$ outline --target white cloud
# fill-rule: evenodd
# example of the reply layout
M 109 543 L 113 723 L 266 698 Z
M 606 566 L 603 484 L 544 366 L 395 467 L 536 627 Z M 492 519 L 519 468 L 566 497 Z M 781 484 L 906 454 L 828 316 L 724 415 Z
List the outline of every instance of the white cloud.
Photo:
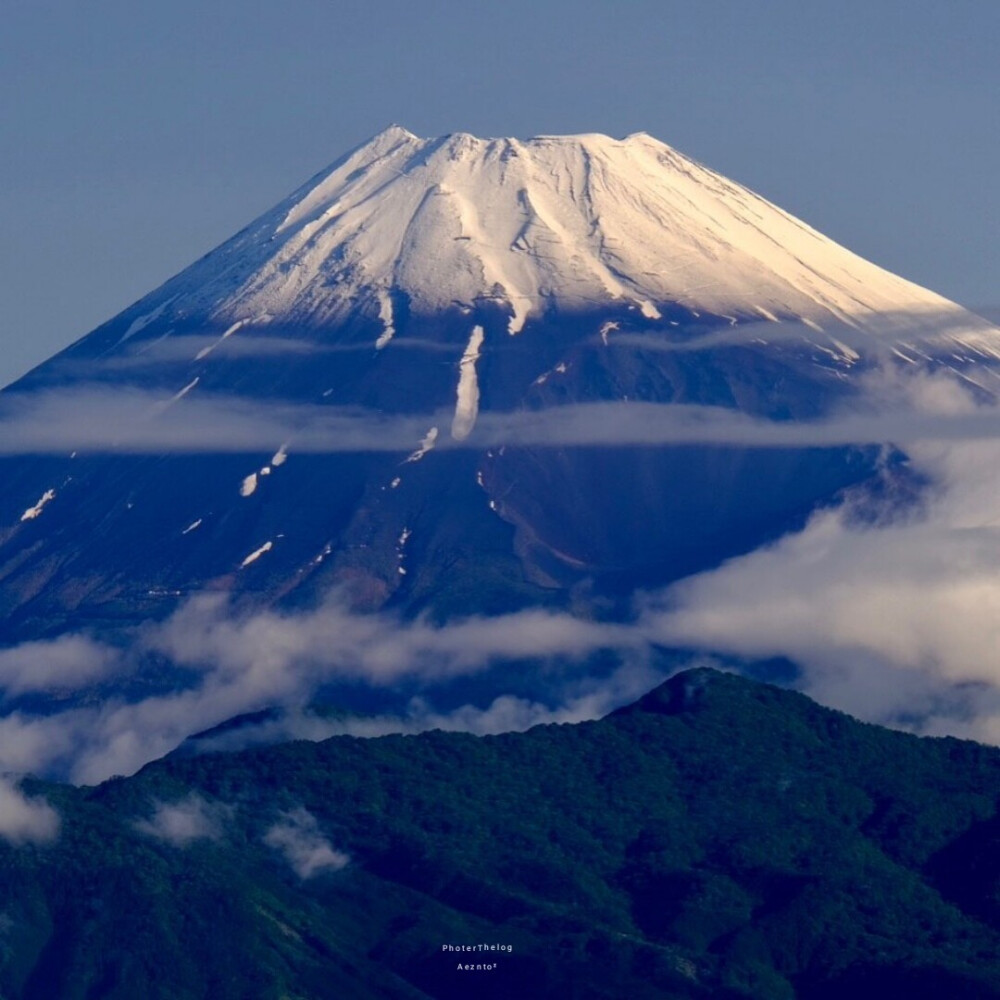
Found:
M 85 636 L 69 634 L 56 639 L 31 642 L 7 649 L 0 649 L 0 687 L 10 696 L 32 691 L 76 690 L 100 680 L 114 672 L 120 661 L 118 651 Z
M 49 843 L 55 840 L 59 833 L 60 821 L 58 813 L 42 798 L 25 796 L 16 786 L 6 779 L 0 777 L 0 836 L 15 845 Z
M 851 505 L 815 514 L 803 531 L 681 583 L 647 602 L 642 620 L 654 641 L 693 646 L 749 657 L 787 656 L 803 668 L 802 688 L 819 700 L 873 721 L 911 725 L 924 730 L 996 739 L 1000 679 L 1000 449 L 995 443 L 921 444 L 911 449 L 915 466 L 937 484 L 919 513 L 874 524 L 853 518 Z
M 294 614 L 271 611 L 238 614 L 221 595 L 204 595 L 190 600 L 165 622 L 148 627 L 137 636 L 130 654 L 134 659 L 153 652 L 191 670 L 196 679 L 192 687 L 131 702 L 111 699 L 98 707 L 80 707 L 38 717 L 20 710 L 0 719 L 0 768 L 56 774 L 88 785 L 118 774 L 129 774 L 178 746 L 186 737 L 242 714 L 273 706 L 302 706 L 325 682 L 357 680 L 386 687 L 406 679 L 427 684 L 478 672 L 500 659 L 525 657 L 578 659 L 600 649 L 616 648 L 641 654 L 645 639 L 633 629 L 546 611 L 530 610 L 493 618 L 471 618 L 440 626 L 425 619 L 406 622 L 391 614 L 356 614 L 333 595 L 314 611 Z M 542 720 L 545 710 L 520 701 L 499 699 L 481 719 L 470 709 L 465 726 L 496 727 L 503 716 Z M 589 691 L 568 691 L 563 704 L 578 712 L 584 702 L 598 704 L 602 696 L 596 688 Z M 431 709 L 424 708 L 397 725 L 413 728 Z M 25 658 L 33 647 L 19 647 Z M 135 666 L 125 659 L 123 670 Z
M 134 826 L 139 831 L 177 847 L 185 847 L 199 839 L 217 840 L 222 837 L 226 820 L 231 816 L 232 809 L 219 803 L 211 803 L 196 793 L 191 793 L 185 797 L 173 802 L 154 801 L 152 815 L 147 819 L 136 821 Z
M 154 653 L 192 671 L 192 687 L 130 703 L 119 700 L 40 717 L 18 711 L 0 719 L 0 769 L 48 771 L 88 784 L 135 769 L 173 749 L 188 736 L 244 713 L 276 705 L 290 711 L 268 731 L 319 736 L 342 730 L 365 734 L 441 727 L 490 733 L 545 722 L 590 719 L 642 693 L 660 679 L 642 671 L 650 644 L 683 646 L 747 657 L 789 656 L 802 666 L 804 688 L 823 701 L 875 720 L 998 740 L 1000 726 L 1000 442 L 970 431 L 997 425 L 997 410 L 977 405 L 955 377 L 889 372 L 867 375 L 868 412 L 849 418 L 877 421 L 884 431 L 904 425 L 903 413 L 913 418 L 909 450 L 914 468 L 934 483 L 919 511 L 884 511 L 881 520 L 860 519 L 853 504 L 817 513 L 803 531 L 645 599 L 632 623 L 614 624 L 538 609 L 492 618 L 471 618 L 438 625 L 425 618 L 407 622 L 389 613 L 356 615 L 334 593 L 315 611 L 242 613 L 218 594 L 190 599 L 168 620 L 141 630 L 131 651 L 120 655 L 77 635 L 0 652 L 0 681 L 21 690 L 82 683 Z M 467 706 L 442 714 L 428 701 L 415 700 L 403 717 L 349 721 L 343 729 L 297 712 L 324 683 L 355 680 L 384 687 L 412 681 L 426 686 L 486 669 L 501 659 L 579 660 L 602 649 L 615 650 L 629 669 L 575 690 L 555 671 L 546 678 L 552 695 L 544 703 L 502 694 L 485 708 Z M 695 424 L 716 419 L 701 410 Z
M 429 427 L 448 423 L 451 411 L 393 416 L 366 409 L 268 401 L 192 391 L 176 399 L 180 385 L 161 393 L 126 385 L 85 384 L 72 389 L 0 397 L 0 454 L 88 452 L 147 453 L 151 451 L 257 453 L 291 441 L 298 452 L 411 451 Z M 974 404 L 962 387 L 964 379 L 955 373 L 929 374 L 884 367 L 857 381 L 862 394 L 848 397 L 852 408 L 817 420 L 772 421 L 720 406 L 614 401 L 557 405 L 539 409 L 480 412 L 474 431 L 462 441 L 440 441 L 440 448 L 481 448 L 509 444 L 540 446 L 709 444 L 789 448 L 892 442 L 900 445 L 929 440 L 995 440 L 1000 438 L 1000 408 Z M 981 391 L 988 397 L 1000 389 L 995 378 Z
M 301 807 L 282 814 L 281 819 L 267 830 L 263 838 L 267 845 L 279 851 L 299 878 L 306 879 L 325 871 L 336 871 L 346 866 L 350 860 L 348 855 L 333 848 L 328 839 L 323 836 L 316 818 L 308 811 Z

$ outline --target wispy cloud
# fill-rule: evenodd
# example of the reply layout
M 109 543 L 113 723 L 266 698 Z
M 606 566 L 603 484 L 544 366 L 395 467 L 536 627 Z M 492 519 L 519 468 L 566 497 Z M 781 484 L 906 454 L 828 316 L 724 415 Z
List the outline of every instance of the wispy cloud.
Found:
M 646 656 L 632 656 L 609 674 L 591 675 L 575 679 L 555 679 L 552 686 L 553 704 L 508 694 L 498 696 L 484 707 L 466 704 L 447 711 L 436 709 L 428 696 L 416 696 L 410 700 L 405 710 L 397 714 L 326 717 L 295 706 L 252 725 L 246 725 L 199 737 L 196 746 L 200 752 L 233 752 L 257 745 L 292 740 L 320 740 L 342 735 L 370 738 L 393 734 L 412 735 L 433 730 L 469 732 L 478 735 L 525 731 L 537 725 L 570 724 L 601 718 L 617 707 L 637 699 L 668 677 L 667 673 L 651 665 Z M 707 657 L 685 661 L 686 666 L 701 665 L 713 662 Z
M 313 358 L 350 354 L 375 356 L 377 352 L 372 341 L 349 343 L 295 337 L 258 334 L 237 336 L 221 339 L 219 335 L 188 334 L 172 334 L 152 340 L 131 342 L 118 352 L 96 358 L 59 358 L 53 362 L 60 374 L 91 378 L 103 372 L 113 373 L 175 365 L 191 365 L 197 360 L 200 367 L 212 367 L 231 360 Z M 420 338 L 400 337 L 393 342 L 394 351 L 409 351 L 461 356 L 462 346 Z
M 15 845 L 30 844 L 45 844 L 54 841 L 58 836 L 60 825 L 59 815 L 43 798 L 26 796 L 8 779 L 0 778 L 0 836 Z
M 289 442 L 299 452 L 411 451 L 431 427 L 449 423 L 451 411 L 397 415 L 314 404 L 287 404 L 189 391 L 181 400 L 166 393 L 119 386 L 91 385 L 72 389 L 0 396 L 0 454 L 88 452 L 140 453 L 169 451 L 185 453 L 255 453 Z M 533 446 L 636 445 L 656 446 L 694 444 L 789 448 L 894 442 L 901 445 L 924 440 L 990 440 L 1000 437 L 1000 407 L 981 401 L 973 403 L 956 373 L 901 375 L 897 372 L 878 372 L 861 381 L 864 392 L 851 398 L 852 413 L 844 409 L 819 420 L 768 420 L 723 407 L 626 401 L 582 403 L 503 412 L 481 411 L 471 434 L 464 441 L 440 440 L 440 448 L 487 448 L 504 444 Z M 964 398 L 964 406 L 927 406 L 934 394 Z
M 283 857 L 299 878 L 307 879 L 324 872 L 340 870 L 351 861 L 348 855 L 335 849 L 321 831 L 317 819 L 307 810 L 301 807 L 283 813 L 280 819 L 268 829 L 263 838 L 265 843 L 281 853 Z
M 136 636 L 130 655 L 135 659 L 153 653 L 191 671 L 197 679 L 188 688 L 131 702 L 110 700 L 97 707 L 78 707 L 42 716 L 18 710 L 0 719 L 0 768 L 21 772 L 40 771 L 88 784 L 130 772 L 172 750 L 187 737 L 241 714 L 275 706 L 303 706 L 322 685 L 336 681 L 356 681 L 386 687 L 406 680 L 428 687 L 451 678 L 483 671 L 496 661 L 530 657 L 545 662 L 560 658 L 579 659 L 601 649 L 642 651 L 644 637 L 626 626 L 590 621 L 565 614 L 533 610 L 492 618 L 470 618 L 439 626 L 425 619 L 405 621 L 392 614 L 354 614 L 334 593 L 315 611 L 294 614 L 271 611 L 239 613 L 218 594 L 199 596 L 187 602 L 168 621 L 149 627 Z M 551 721 L 561 716 L 545 716 L 540 706 L 499 700 L 484 713 L 471 709 L 455 723 L 490 732 L 500 721 Z M 604 691 L 565 689 L 563 718 L 579 717 L 609 703 Z M 396 729 L 430 728 L 447 722 L 427 705 L 414 707 L 408 719 L 395 721 Z M 31 648 L 20 647 L 15 651 L 28 665 Z
M 225 822 L 233 815 L 231 808 L 216 802 L 210 802 L 195 792 L 173 802 L 155 801 L 150 817 L 133 823 L 136 830 L 177 847 L 186 847 L 198 839 L 219 840 L 223 835 Z
M 72 691 L 90 685 L 114 673 L 120 665 L 120 656 L 117 650 L 83 635 L 69 634 L 54 639 L 30 642 L 8 649 L 0 649 L 0 688 L 11 696 L 30 692 Z

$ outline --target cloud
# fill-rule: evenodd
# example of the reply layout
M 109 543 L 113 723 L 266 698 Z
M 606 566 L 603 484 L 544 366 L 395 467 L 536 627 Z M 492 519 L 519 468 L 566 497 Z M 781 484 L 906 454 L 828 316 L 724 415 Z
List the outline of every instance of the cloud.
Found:
M 488 732 L 595 717 L 636 696 L 659 680 L 644 665 L 654 644 L 750 658 L 786 655 L 802 667 L 802 686 L 820 700 L 879 722 L 1000 740 L 1000 473 L 997 410 L 979 402 L 961 379 L 949 374 L 870 372 L 865 383 L 866 411 L 821 422 L 825 439 L 852 419 L 907 436 L 910 463 L 934 487 L 904 512 L 859 493 L 837 509 L 818 512 L 801 532 L 639 601 L 633 621 L 615 623 L 536 608 L 493 618 L 476 617 L 439 624 L 422 617 L 408 622 L 390 613 L 356 614 L 334 593 L 313 611 L 239 611 L 221 594 L 194 596 L 167 620 L 138 630 L 130 649 L 118 652 L 79 635 L 0 652 L 0 679 L 13 691 L 68 689 L 129 669 L 151 656 L 184 668 L 192 679 L 188 687 L 130 702 L 119 699 L 38 716 L 19 710 L 0 718 L 0 770 L 42 771 L 87 784 L 135 769 L 175 748 L 189 736 L 243 714 L 278 705 L 285 713 L 259 727 L 255 736 L 361 734 L 441 728 Z M 489 704 L 438 711 L 432 701 L 434 685 L 480 672 L 501 661 L 532 659 L 547 664 L 578 662 L 601 650 L 614 651 L 623 669 L 573 689 L 566 671 L 548 670 L 549 697 L 536 701 L 501 693 Z M 606 441 L 631 440 L 662 411 L 702 427 L 747 425 L 757 441 L 801 440 L 801 425 L 774 425 L 704 408 L 652 407 L 634 427 L 623 409 L 567 407 L 522 417 L 540 421 L 552 441 L 593 439 L 600 423 Z M 407 683 L 425 691 L 401 716 L 330 723 L 301 711 L 317 691 L 331 682 L 356 682 L 387 688 Z M 224 740 L 254 739 L 248 732 Z
M 71 450 L 80 452 L 147 453 L 158 450 L 185 453 L 256 453 L 292 440 L 299 451 L 405 451 L 427 431 L 426 416 L 389 418 L 372 412 L 317 405 L 284 404 L 238 397 L 203 394 L 180 385 L 174 394 L 125 385 L 105 386 L 90 384 L 73 388 L 25 394 L 11 393 L 0 395 L 0 454 L 60 454 Z
M 151 654 L 186 669 L 194 679 L 189 688 L 130 702 L 117 700 L 42 717 L 19 711 L 0 719 L 0 768 L 44 771 L 87 784 L 135 770 L 188 738 L 241 714 L 277 705 L 286 712 L 252 732 L 218 737 L 225 741 L 292 736 L 319 738 L 343 731 L 358 735 L 456 728 L 482 733 L 597 717 L 654 685 L 658 678 L 642 670 L 652 646 L 689 648 L 744 658 L 788 656 L 802 667 L 802 687 L 820 700 L 874 721 L 990 739 L 1000 738 L 1000 504 L 1000 441 L 915 441 L 909 451 L 916 470 L 935 484 L 918 507 L 874 510 L 872 497 L 855 496 L 838 509 L 818 512 L 801 532 L 639 601 L 634 620 L 617 624 L 538 608 L 493 618 L 477 617 L 437 624 L 423 617 L 407 622 L 390 613 L 356 614 L 335 593 L 312 612 L 238 611 L 221 594 L 195 596 L 166 621 L 142 629 L 120 668 Z M 501 693 L 488 706 L 464 706 L 442 714 L 429 700 L 415 699 L 402 716 L 328 722 L 301 711 L 317 690 L 329 683 L 351 681 L 386 687 L 412 682 L 428 691 L 456 676 L 475 674 L 502 660 L 581 661 L 599 650 L 612 650 L 637 680 L 626 690 L 624 673 L 575 691 L 556 670 L 545 679 L 552 696 L 538 702 Z M 886 398 L 905 395 L 912 410 L 946 416 L 974 413 L 976 405 L 951 383 L 928 378 L 886 388 Z M 45 645 L 7 651 L 15 677 L 31 676 L 30 653 L 51 653 Z M 113 662 L 114 653 L 90 649 L 95 663 Z
M 118 372 L 174 364 L 190 364 L 197 359 L 210 365 L 237 359 L 273 359 L 295 357 L 319 357 L 344 354 L 364 354 L 373 356 L 377 353 L 372 343 L 329 343 L 318 340 L 268 335 L 246 335 L 220 340 L 218 335 L 185 334 L 162 337 L 154 340 L 130 343 L 119 353 L 96 359 L 62 358 L 53 359 L 61 374 L 73 374 L 92 378 L 97 371 Z M 411 337 L 399 337 L 394 341 L 393 349 L 449 354 L 461 357 L 462 346 Z M 199 358 L 206 349 L 211 350 Z
M 841 407 L 813 420 L 771 420 L 721 406 L 625 401 L 584 402 L 510 411 L 480 411 L 473 432 L 461 442 L 442 437 L 438 448 L 488 448 L 505 444 L 531 446 L 704 445 L 793 448 L 892 442 L 901 446 L 925 440 L 995 440 L 1000 438 L 1000 381 L 988 366 L 980 366 L 975 377 L 944 365 L 930 370 L 898 361 L 859 367 Z M 364 408 L 268 400 L 205 392 L 196 382 L 179 379 L 175 388 L 157 391 L 128 384 L 81 383 L 57 389 L 0 394 L 0 454 L 91 452 L 259 453 L 288 442 L 299 452 L 411 451 L 431 427 L 450 423 L 451 409 L 409 414 L 389 414 Z M 975 343 L 960 349 L 976 352 Z
M 199 839 L 218 840 L 222 838 L 225 822 L 231 817 L 232 809 L 219 803 L 211 803 L 196 793 L 191 793 L 185 797 L 172 803 L 160 801 L 154 802 L 151 817 L 133 823 L 136 830 L 177 847 L 185 847 Z
M 279 851 L 299 878 L 307 879 L 326 871 L 336 871 L 346 866 L 350 860 L 348 855 L 335 849 L 321 833 L 317 819 L 305 809 L 301 807 L 282 814 L 281 819 L 267 830 L 263 838 L 265 844 Z
M 628 646 L 636 642 L 629 628 L 534 608 L 497 617 L 470 617 L 439 626 L 423 616 L 407 623 L 388 613 L 367 615 L 351 612 L 335 593 L 313 612 L 290 614 L 271 610 L 242 615 L 230 612 L 224 595 L 202 595 L 189 601 L 163 626 L 148 630 L 145 641 L 151 649 L 164 654 L 179 665 L 212 670 L 214 677 L 250 679 L 262 694 L 269 695 L 275 687 L 286 690 L 293 678 L 309 685 L 318 678 L 361 679 L 377 684 L 389 684 L 409 676 L 434 681 L 481 670 L 497 659 L 584 655 L 596 649 Z
M 773 346 L 788 345 L 822 350 L 826 349 L 842 355 L 846 350 L 882 360 L 893 357 L 894 346 L 910 346 L 922 354 L 948 354 L 954 346 L 962 347 L 989 359 L 995 359 L 996 309 L 970 311 L 948 303 L 940 308 L 885 311 L 836 322 L 824 321 L 822 327 L 791 318 L 731 322 L 692 335 L 690 329 L 635 332 L 614 327 L 602 331 L 598 336 L 610 344 L 639 347 L 645 350 L 674 353 L 686 353 L 734 346 L 739 347 L 765 344 Z
M 9 696 L 32 692 L 45 692 L 78 690 L 114 673 L 120 662 L 119 651 L 82 635 L 68 634 L 55 639 L 30 642 L 8 649 L 0 649 L 0 688 Z
M 401 714 L 326 717 L 295 707 L 259 722 L 199 738 L 195 746 L 199 752 L 232 752 L 263 744 L 292 740 L 316 741 L 343 735 L 371 738 L 392 734 L 412 735 L 433 730 L 468 732 L 478 735 L 492 735 L 508 732 L 523 732 L 537 725 L 577 723 L 601 718 L 617 707 L 637 699 L 668 677 L 668 673 L 650 666 L 647 657 L 637 656 L 625 661 L 608 675 L 558 681 L 553 684 L 551 703 L 506 694 L 498 696 L 486 707 L 465 704 L 449 711 L 438 711 L 426 696 L 414 696 Z M 687 661 L 686 666 L 704 665 L 708 660 Z
M 869 720 L 996 741 L 1000 734 L 1000 445 L 992 442 L 935 443 L 920 444 L 911 449 L 912 463 L 937 485 L 920 509 L 904 517 L 856 518 L 852 504 L 815 514 L 803 530 L 714 570 L 688 579 L 647 600 L 641 619 L 653 640 L 749 657 L 787 656 L 802 668 L 802 688 L 819 700 Z
M 58 836 L 60 821 L 58 813 L 42 798 L 25 796 L 15 785 L 5 778 L 0 778 L 0 837 L 17 846 L 25 844 L 45 844 L 54 841 Z
M 579 660 L 598 650 L 617 649 L 641 658 L 645 639 L 632 628 L 548 611 L 529 610 L 493 618 L 475 617 L 440 625 L 423 618 L 408 622 L 391 613 L 363 614 L 351 612 L 335 593 L 314 611 L 291 613 L 268 610 L 240 614 L 219 594 L 193 597 L 166 621 L 140 630 L 121 666 L 126 671 L 151 654 L 187 669 L 194 679 L 190 687 L 132 702 L 111 699 L 98 706 L 75 707 L 43 716 L 19 710 L 0 718 L 0 769 L 41 772 L 85 784 L 97 783 L 115 774 L 128 774 L 175 748 L 188 737 L 239 715 L 274 706 L 300 710 L 320 687 L 333 681 L 356 681 L 384 687 L 407 681 L 428 687 L 451 678 L 475 674 L 502 660 L 531 658 L 546 662 Z M 461 724 L 493 731 L 502 717 L 543 720 L 542 708 L 500 699 L 480 718 L 470 709 Z M 585 706 L 609 703 L 595 688 L 565 691 L 565 711 L 580 714 Z M 420 726 L 419 717 L 427 717 L 423 729 L 446 723 L 443 717 L 432 718 L 430 706 L 415 706 L 402 728 Z M 29 673 L 31 644 L 9 652 L 18 655 Z
M 190 392 L 181 399 L 145 389 L 91 387 L 0 398 L 0 454 L 62 454 L 70 451 L 106 453 L 260 453 L 288 442 L 299 452 L 412 451 L 430 427 L 449 423 L 451 411 L 398 415 L 312 404 L 287 404 Z M 963 412 L 923 411 L 901 396 L 897 408 L 838 414 L 811 421 L 768 420 L 723 407 L 622 401 L 568 404 L 539 409 L 502 412 L 481 411 L 471 435 L 462 441 L 440 440 L 439 448 L 483 448 L 501 446 L 731 445 L 745 447 L 793 448 L 893 442 L 902 446 L 921 440 L 992 440 L 1000 438 L 1000 407 L 979 404 Z M 924 380 L 942 389 L 951 379 L 941 376 Z

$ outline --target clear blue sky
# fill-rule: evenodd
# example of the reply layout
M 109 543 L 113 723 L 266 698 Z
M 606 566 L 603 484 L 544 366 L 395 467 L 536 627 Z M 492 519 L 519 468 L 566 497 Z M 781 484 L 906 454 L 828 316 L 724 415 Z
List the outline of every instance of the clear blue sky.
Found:
M 1000 304 L 1000 2 L 996 0 L 619 0 L 469 2 L 185 0 L 148 4 L 127 0 L 13 0 L 4 10 L 0 51 L 0 385 L 94 327 L 226 238 L 338 155 L 394 120 L 423 136 L 463 130 L 487 136 L 593 131 L 619 135 L 642 129 L 753 188 L 866 257 L 971 306 Z

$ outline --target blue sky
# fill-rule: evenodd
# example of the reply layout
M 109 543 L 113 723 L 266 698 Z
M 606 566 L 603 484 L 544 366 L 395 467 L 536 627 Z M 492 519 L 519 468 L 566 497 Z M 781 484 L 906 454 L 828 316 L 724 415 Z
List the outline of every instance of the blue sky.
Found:
M 227 237 L 341 153 L 394 120 L 423 136 L 462 130 L 488 136 L 599 130 L 617 136 L 642 129 L 753 188 L 866 257 L 971 306 L 1000 304 L 1000 130 L 996 126 L 1000 76 L 1000 5 L 993 0 L 841 0 L 837 2 L 711 0 L 599 3 L 593 0 L 493 3 L 289 0 L 281 6 L 250 0 L 179 0 L 154 6 L 118 0 L 17 0 L 6 9 L 0 44 L 0 384 L 96 326 Z

